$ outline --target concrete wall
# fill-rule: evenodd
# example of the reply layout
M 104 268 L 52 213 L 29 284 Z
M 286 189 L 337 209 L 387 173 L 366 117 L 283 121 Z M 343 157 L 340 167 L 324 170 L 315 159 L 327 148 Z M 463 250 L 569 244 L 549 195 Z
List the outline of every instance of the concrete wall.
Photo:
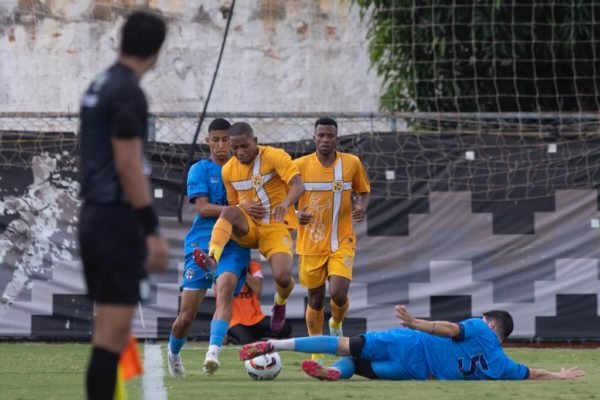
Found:
M 95 74 L 113 62 L 118 45 L 118 30 L 131 7 L 144 7 L 161 12 L 169 18 L 169 34 L 164 52 L 156 69 L 142 80 L 153 111 L 201 111 L 216 62 L 226 22 L 226 11 L 230 1 L 220 0 L 1 0 L 0 5 L 0 111 L 33 112 L 56 111 L 77 111 L 80 95 Z M 360 20 L 358 8 L 346 0 L 237 0 L 231 30 L 209 111 L 341 111 L 377 111 L 380 83 L 368 61 L 365 24 Z

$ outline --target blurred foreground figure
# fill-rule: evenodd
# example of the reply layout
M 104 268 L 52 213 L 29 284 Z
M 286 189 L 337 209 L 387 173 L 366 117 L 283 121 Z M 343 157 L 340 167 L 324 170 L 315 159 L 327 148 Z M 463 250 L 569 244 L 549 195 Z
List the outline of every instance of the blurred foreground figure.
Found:
M 81 160 L 82 172 L 81 193 L 83 200 L 79 224 L 79 241 L 88 294 L 95 303 L 95 313 L 92 343 L 93 347 L 86 378 L 87 399 L 111 400 L 114 396 L 119 356 L 128 343 L 135 305 L 149 295 L 147 272 L 163 272 L 168 264 L 168 247 L 158 232 L 158 219 L 152 207 L 148 175 L 150 171 L 143 155 L 147 134 L 148 104 L 139 83 L 143 75 L 154 66 L 166 34 L 166 25 L 159 17 L 150 14 L 137 12 L 130 15 L 122 29 L 121 48 L 117 62 L 93 81 L 83 96 L 81 103 Z

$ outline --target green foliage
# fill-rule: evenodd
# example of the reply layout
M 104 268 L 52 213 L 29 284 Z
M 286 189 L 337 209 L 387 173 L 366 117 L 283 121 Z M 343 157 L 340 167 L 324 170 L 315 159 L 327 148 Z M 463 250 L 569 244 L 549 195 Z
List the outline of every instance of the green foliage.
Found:
M 600 2 L 579 0 L 523 0 L 519 1 L 483 0 L 354 0 L 364 17 L 369 19 L 368 37 L 370 58 L 378 73 L 383 79 L 385 90 L 381 100 L 381 108 L 388 111 L 508 112 L 525 111 L 597 111 L 600 107 Z

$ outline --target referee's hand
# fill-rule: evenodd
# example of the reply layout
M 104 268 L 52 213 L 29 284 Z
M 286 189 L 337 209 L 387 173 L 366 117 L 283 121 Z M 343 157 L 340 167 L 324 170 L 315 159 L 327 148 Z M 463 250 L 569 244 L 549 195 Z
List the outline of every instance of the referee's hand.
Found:
M 160 235 L 147 235 L 146 240 L 148 254 L 146 262 L 146 268 L 149 273 L 161 273 L 165 271 L 168 265 L 169 257 L 169 250 L 166 242 Z

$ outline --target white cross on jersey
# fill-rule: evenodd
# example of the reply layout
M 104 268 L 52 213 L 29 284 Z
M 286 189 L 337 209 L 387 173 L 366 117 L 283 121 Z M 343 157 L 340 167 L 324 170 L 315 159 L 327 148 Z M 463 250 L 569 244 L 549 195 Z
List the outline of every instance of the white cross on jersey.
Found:
M 246 180 L 233 182 L 231 183 L 235 190 L 242 191 L 254 189 L 263 207 L 265 208 L 266 212 L 261 221 L 268 224 L 270 222 L 271 208 L 270 200 L 264 186 L 268 182 L 276 175 L 274 171 L 263 175 L 260 174 L 261 160 L 261 150 L 258 154 L 254 161 L 253 170 L 251 178 Z
M 331 182 L 305 182 L 304 184 L 307 191 L 333 192 L 332 225 L 330 244 L 332 252 L 337 250 L 339 246 L 338 233 L 339 216 L 340 212 L 342 196 L 342 192 L 352 190 L 352 181 L 343 181 L 343 169 L 342 158 L 339 157 L 334 167 L 334 180 Z

